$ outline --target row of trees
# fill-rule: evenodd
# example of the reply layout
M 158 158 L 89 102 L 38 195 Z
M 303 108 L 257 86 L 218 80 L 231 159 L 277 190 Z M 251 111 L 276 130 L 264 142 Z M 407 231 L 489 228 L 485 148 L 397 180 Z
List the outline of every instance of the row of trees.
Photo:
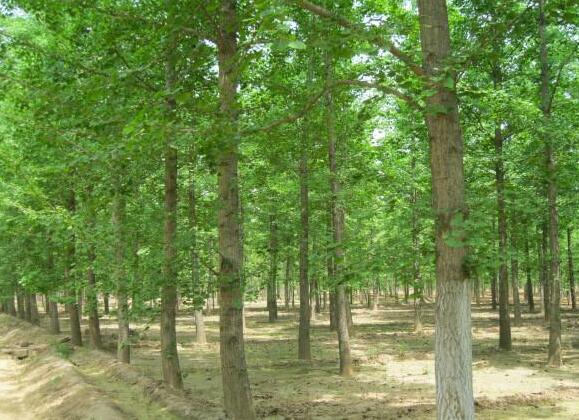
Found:
M 567 293 L 575 309 L 572 224 L 577 215 L 576 54 L 574 17 L 562 1 L 533 4 L 514 2 L 421 0 L 414 2 L 171 0 L 137 3 L 130 1 L 71 2 L 24 0 L 6 2 L 2 11 L 0 81 L 3 87 L 0 115 L 2 169 L 0 273 L 5 310 L 37 321 L 36 295 L 45 295 L 52 332 L 59 332 L 58 305 L 65 304 L 74 345 L 82 345 L 81 316 L 88 315 L 90 345 L 100 348 L 99 312 L 109 312 L 109 296 L 114 296 L 118 330 L 118 359 L 130 363 L 130 320 L 140 316 L 160 316 L 163 378 L 172 388 L 184 387 L 177 354 L 176 309 L 181 302 L 194 310 L 198 342 L 205 342 L 202 308 L 218 299 L 220 319 L 220 351 L 226 413 L 235 418 L 254 418 L 243 340 L 243 303 L 266 291 L 269 320 L 275 323 L 281 291 L 285 306 L 299 302 L 298 359 L 311 360 L 309 323 L 327 297 L 339 345 L 340 373 L 353 375 L 350 339 L 352 329 L 348 295 L 362 290 L 373 307 L 381 290 L 414 300 L 420 329 L 420 306 L 426 296 L 436 294 L 436 375 L 438 416 L 445 419 L 473 417 L 470 316 L 472 293 L 479 304 L 483 293 L 490 290 L 492 305 L 500 307 L 500 348 L 511 350 L 509 294 L 513 295 L 514 323 L 521 323 L 519 267 L 526 273 L 525 296 L 532 312 L 540 289 L 550 333 L 549 364 L 561 365 L 561 295 Z M 569 263 L 561 264 L 562 247 Z

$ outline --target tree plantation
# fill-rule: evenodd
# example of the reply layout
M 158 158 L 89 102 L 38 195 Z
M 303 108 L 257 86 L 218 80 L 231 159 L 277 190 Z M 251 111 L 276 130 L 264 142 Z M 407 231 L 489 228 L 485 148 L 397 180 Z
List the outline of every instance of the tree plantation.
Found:
M 368 419 L 579 418 L 579 333 L 574 264 L 579 240 L 578 5 L 565 0 L 0 0 L 0 419 Z

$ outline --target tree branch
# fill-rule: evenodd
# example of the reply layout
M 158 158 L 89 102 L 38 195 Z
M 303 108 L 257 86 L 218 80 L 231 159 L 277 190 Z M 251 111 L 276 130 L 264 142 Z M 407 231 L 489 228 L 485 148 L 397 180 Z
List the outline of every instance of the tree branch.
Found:
M 371 33 L 362 26 L 351 22 L 348 20 L 335 14 L 329 10 L 322 7 L 307 0 L 286 0 L 286 1 L 323 18 L 333 21 L 342 27 L 350 30 L 360 36 L 368 39 L 374 44 L 379 47 L 387 50 L 395 57 L 402 62 L 415 74 L 421 77 L 427 76 L 422 67 L 414 62 L 413 58 L 408 55 L 395 46 L 393 42 L 388 38 L 376 35 Z

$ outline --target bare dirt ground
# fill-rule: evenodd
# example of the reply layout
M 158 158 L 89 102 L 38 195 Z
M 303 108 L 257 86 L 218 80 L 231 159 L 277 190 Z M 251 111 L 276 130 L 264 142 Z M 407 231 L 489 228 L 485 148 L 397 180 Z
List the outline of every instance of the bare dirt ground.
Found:
M 312 335 L 313 364 L 306 365 L 297 361 L 297 309 L 281 310 L 279 322 L 270 324 L 262 304 L 250 304 L 246 312 L 246 353 L 256 409 L 260 418 L 277 419 L 356 419 L 433 418 L 435 410 L 432 306 L 424 310 L 425 325 L 424 334 L 413 333 L 413 306 L 388 302 L 375 312 L 358 306 L 353 310 L 355 329 L 352 345 L 356 366 L 356 376 L 350 380 L 339 377 L 336 333 L 329 331 L 327 314 L 318 315 L 313 322 Z M 478 419 L 523 419 L 538 418 L 579 419 L 579 314 L 563 311 L 564 368 L 554 369 L 545 367 L 548 333 L 541 314 L 523 313 L 523 325 L 513 328 L 513 351 L 508 353 L 498 351 L 498 314 L 486 306 L 473 308 L 473 326 L 474 384 Z M 201 346 L 194 343 L 194 325 L 192 315 L 187 311 L 181 311 L 178 321 L 179 350 L 186 391 L 182 396 L 190 402 L 191 416 L 206 419 L 223 418 L 221 399 L 222 391 L 219 363 L 218 315 L 206 316 L 209 344 Z M 139 333 L 133 351 L 132 364 L 139 373 L 156 381 L 162 379 L 159 358 L 160 348 L 158 319 L 134 321 L 132 327 Z M 126 379 L 111 377 L 106 365 L 112 360 L 106 356 L 95 357 L 93 352 L 78 350 L 70 358 L 85 377 L 106 396 L 128 400 L 118 394 L 130 392 Z M 102 330 L 113 349 L 116 328 L 114 317 L 102 319 Z M 132 413 L 135 418 L 174 418 L 168 411 L 159 411 L 160 417 L 152 417 L 147 413 Z

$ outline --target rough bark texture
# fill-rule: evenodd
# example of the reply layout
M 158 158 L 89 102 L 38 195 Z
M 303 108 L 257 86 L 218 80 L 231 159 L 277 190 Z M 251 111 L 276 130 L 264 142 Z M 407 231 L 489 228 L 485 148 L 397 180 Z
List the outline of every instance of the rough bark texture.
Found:
M 26 316 L 26 314 L 24 302 L 24 297 L 23 292 L 19 290 L 16 294 L 17 312 L 18 318 L 25 320 Z
M 65 283 L 69 290 L 67 290 L 67 299 L 66 308 L 69 315 L 69 320 L 71 332 L 71 344 L 78 346 L 82 346 L 82 338 L 81 331 L 79 310 L 75 292 L 73 291 L 75 287 L 75 281 L 73 273 L 75 262 L 75 252 L 76 247 L 75 243 L 76 239 L 74 233 L 69 235 L 65 251 L 65 274 L 64 272 Z M 74 192 L 72 190 L 68 196 L 66 202 L 67 211 L 72 215 L 76 212 L 76 200 Z
M 331 202 L 331 209 L 334 246 L 333 258 L 336 296 L 337 329 L 338 335 L 340 363 L 340 373 L 344 376 L 353 376 L 353 366 L 350 345 L 348 322 L 348 312 L 346 296 L 346 288 L 343 282 L 343 268 L 344 250 L 342 245 L 344 232 L 344 211 L 340 202 L 341 187 L 339 179 L 338 161 L 336 147 L 337 139 L 335 131 L 335 116 L 333 95 L 329 91 L 326 95 L 326 124 L 328 139 L 328 153 L 330 176 Z M 327 83 L 331 82 L 333 75 L 333 64 L 330 57 L 326 57 L 326 73 Z
M 112 213 L 114 260 L 113 279 L 117 292 L 117 312 L 118 326 L 117 349 L 117 357 L 119 361 L 126 363 L 130 363 L 129 315 L 128 306 L 128 287 L 125 269 L 125 245 L 124 230 L 126 203 L 125 197 L 117 184 L 113 200 L 113 206 Z
M 516 226 L 513 220 L 512 226 L 511 237 L 511 280 L 513 299 L 513 311 L 514 317 L 513 322 L 515 326 L 520 326 L 522 321 L 521 317 L 521 313 L 519 291 L 519 268 L 517 248 L 517 243 Z
M 56 296 L 52 297 L 47 294 L 47 301 L 49 321 L 49 332 L 53 334 L 60 334 L 60 328 L 58 303 L 56 301 Z M 54 259 L 53 244 L 50 235 L 48 241 L 47 272 L 50 277 L 54 276 Z
M 164 381 L 172 388 L 181 389 L 183 385 L 177 349 L 176 324 L 177 284 L 176 255 L 175 243 L 176 231 L 177 191 L 177 150 L 168 144 L 165 149 L 165 215 L 163 284 L 161 292 L 161 348 L 162 368 Z
M 436 277 L 437 281 L 435 351 L 437 417 L 442 420 L 474 418 L 474 405 L 472 381 L 472 367 L 470 287 L 465 271 L 466 248 L 461 223 L 467 216 L 463 162 L 463 142 L 459 119 L 456 92 L 437 84 L 435 93 L 427 98 L 426 122 L 430 143 L 433 196 L 433 208 L 435 216 Z M 446 0 L 418 0 L 421 45 L 425 72 L 430 76 L 438 76 L 450 54 L 450 40 Z M 458 247 L 455 242 L 450 246 L 448 238 L 461 242 Z M 449 74 L 450 78 L 454 81 L 456 76 Z
M 164 159 L 165 163 L 164 214 L 164 248 L 163 281 L 161 292 L 161 319 L 160 323 L 161 335 L 161 356 L 163 379 L 171 388 L 182 389 L 183 385 L 177 347 L 176 321 L 177 299 L 177 268 L 176 249 L 175 245 L 177 225 L 177 179 L 178 173 L 177 158 L 177 150 L 172 143 L 174 135 L 171 124 L 175 116 L 176 103 L 173 93 L 175 89 L 175 33 L 172 27 L 172 17 L 174 13 L 172 9 L 172 0 L 167 0 L 169 32 L 167 36 L 165 71 L 165 88 L 169 94 L 166 100 L 167 117 L 169 122 L 165 135 Z
M 525 238 L 525 243 L 526 265 L 526 291 L 527 301 L 529 308 L 529 312 L 533 313 L 535 309 L 534 302 L 534 294 L 533 289 L 531 268 L 530 253 L 528 241 L 528 238 Z
M 309 134 L 308 130 L 304 130 L 301 137 L 301 151 L 299 163 L 299 194 L 300 216 L 299 247 L 299 285 L 300 305 L 298 339 L 298 360 L 311 361 L 310 329 L 311 313 L 309 282 L 309 161 Z M 310 61 L 308 68 L 307 78 L 310 83 L 313 76 L 313 68 Z
M 236 95 L 238 83 L 237 42 L 238 20 L 235 0 L 221 0 L 217 36 L 219 75 L 220 114 L 223 120 L 220 129 L 222 133 L 218 158 L 218 222 L 220 265 L 219 279 L 220 293 L 220 353 L 224 395 L 224 404 L 227 415 L 233 418 L 247 420 L 255 418 L 245 357 L 243 333 L 242 249 L 241 234 L 241 218 L 239 198 L 238 163 L 239 144 L 238 131 L 238 107 Z
M 97 349 L 101 349 L 102 347 L 98 309 L 98 303 L 96 285 L 96 277 L 94 269 L 94 265 L 96 258 L 96 254 L 95 243 L 89 238 L 87 257 L 88 266 L 87 271 L 87 280 L 86 297 L 88 309 L 89 339 L 90 346 Z M 95 215 L 91 203 L 88 203 L 88 223 L 89 233 L 93 236 L 95 225 Z
M 507 264 L 508 260 L 507 241 L 507 221 L 505 207 L 505 173 L 503 157 L 503 135 L 500 127 L 501 122 L 496 120 L 494 138 L 495 158 L 495 179 L 497 199 L 497 217 L 498 233 L 499 287 L 499 348 L 503 350 L 511 350 L 512 346 L 509 310 L 509 297 L 508 274 Z M 502 81 L 502 73 L 499 65 L 495 63 L 492 73 L 493 82 L 495 89 L 499 88 Z
M 556 159 L 552 140 L 545 129 L 542 134 L 545 142 L 545 155 L 547 174 L 547 197 L 549 216 L 549 239 L 551 284 L 550 297 L 550 314 L 548 364 L 552 366 L 561 366 L 562 362 L 561 345 L 561 326 L 560 303 L 561 285 L 560 258 L 558 230 L 557 192 L 556 177 Z M 548 56 L 546 34 L 546 22 L 544 8 L 545 0 L 539 0 L 539 28 L 541 75 L 541 107 L 546 125 L 550 116 L 550 105 L 551 97 L 550 89 Z
M 570 295 L 572 309 L 576 311 L 576 299 L 575 282 L 573 261 L 572 252 L 572 231 L 571 227 L 567 227 L 567 245 L 568 267 L 568 275 Z
M 29 296 L 30 318 L 30 322 L 35 325 L 40 325 L 40 320 L 38 311 L 37 300 L 36 294 L 30 294 Z
M 196 343 L 203 345 L 207 343 L 203 313 L 203 306 L 204 304 L 200 288 L 200 284 L 199 261 L 197 251 L 197 214 L 196 203 L 195 172 L 195 153 L 192 153 L 190 161 L 188 194 L 188 217 L 190 233 L 191 247 L 190 251 L 191 271 L 191 287 L 194 310 L 196 331 Z
M 268 318 L 269 322 L 276 322 L 278 317 L 277 298 L 277 276 L 278 254 L 278 232 L 277 223 L 273 214 L 270 220 L 270 241 L 269 245 L 270 259 L 270 269 L 267 286 L 267 300 Z
M 551 274 L 547 263 L 548 255 L 547 257 L 548 229 L 545 223 L 543 224 L 541 241 L 539 247 L 539 265 L 540 275 L 543 292 L 543 308 L 545 321 L 549 322 L 551 309 L 549 304 L 551 295 Z
M 110 296 L 108 292 L 103 294 L 103 312 L 105 315 L 109 315 L 110 311 L 109 300 Z

